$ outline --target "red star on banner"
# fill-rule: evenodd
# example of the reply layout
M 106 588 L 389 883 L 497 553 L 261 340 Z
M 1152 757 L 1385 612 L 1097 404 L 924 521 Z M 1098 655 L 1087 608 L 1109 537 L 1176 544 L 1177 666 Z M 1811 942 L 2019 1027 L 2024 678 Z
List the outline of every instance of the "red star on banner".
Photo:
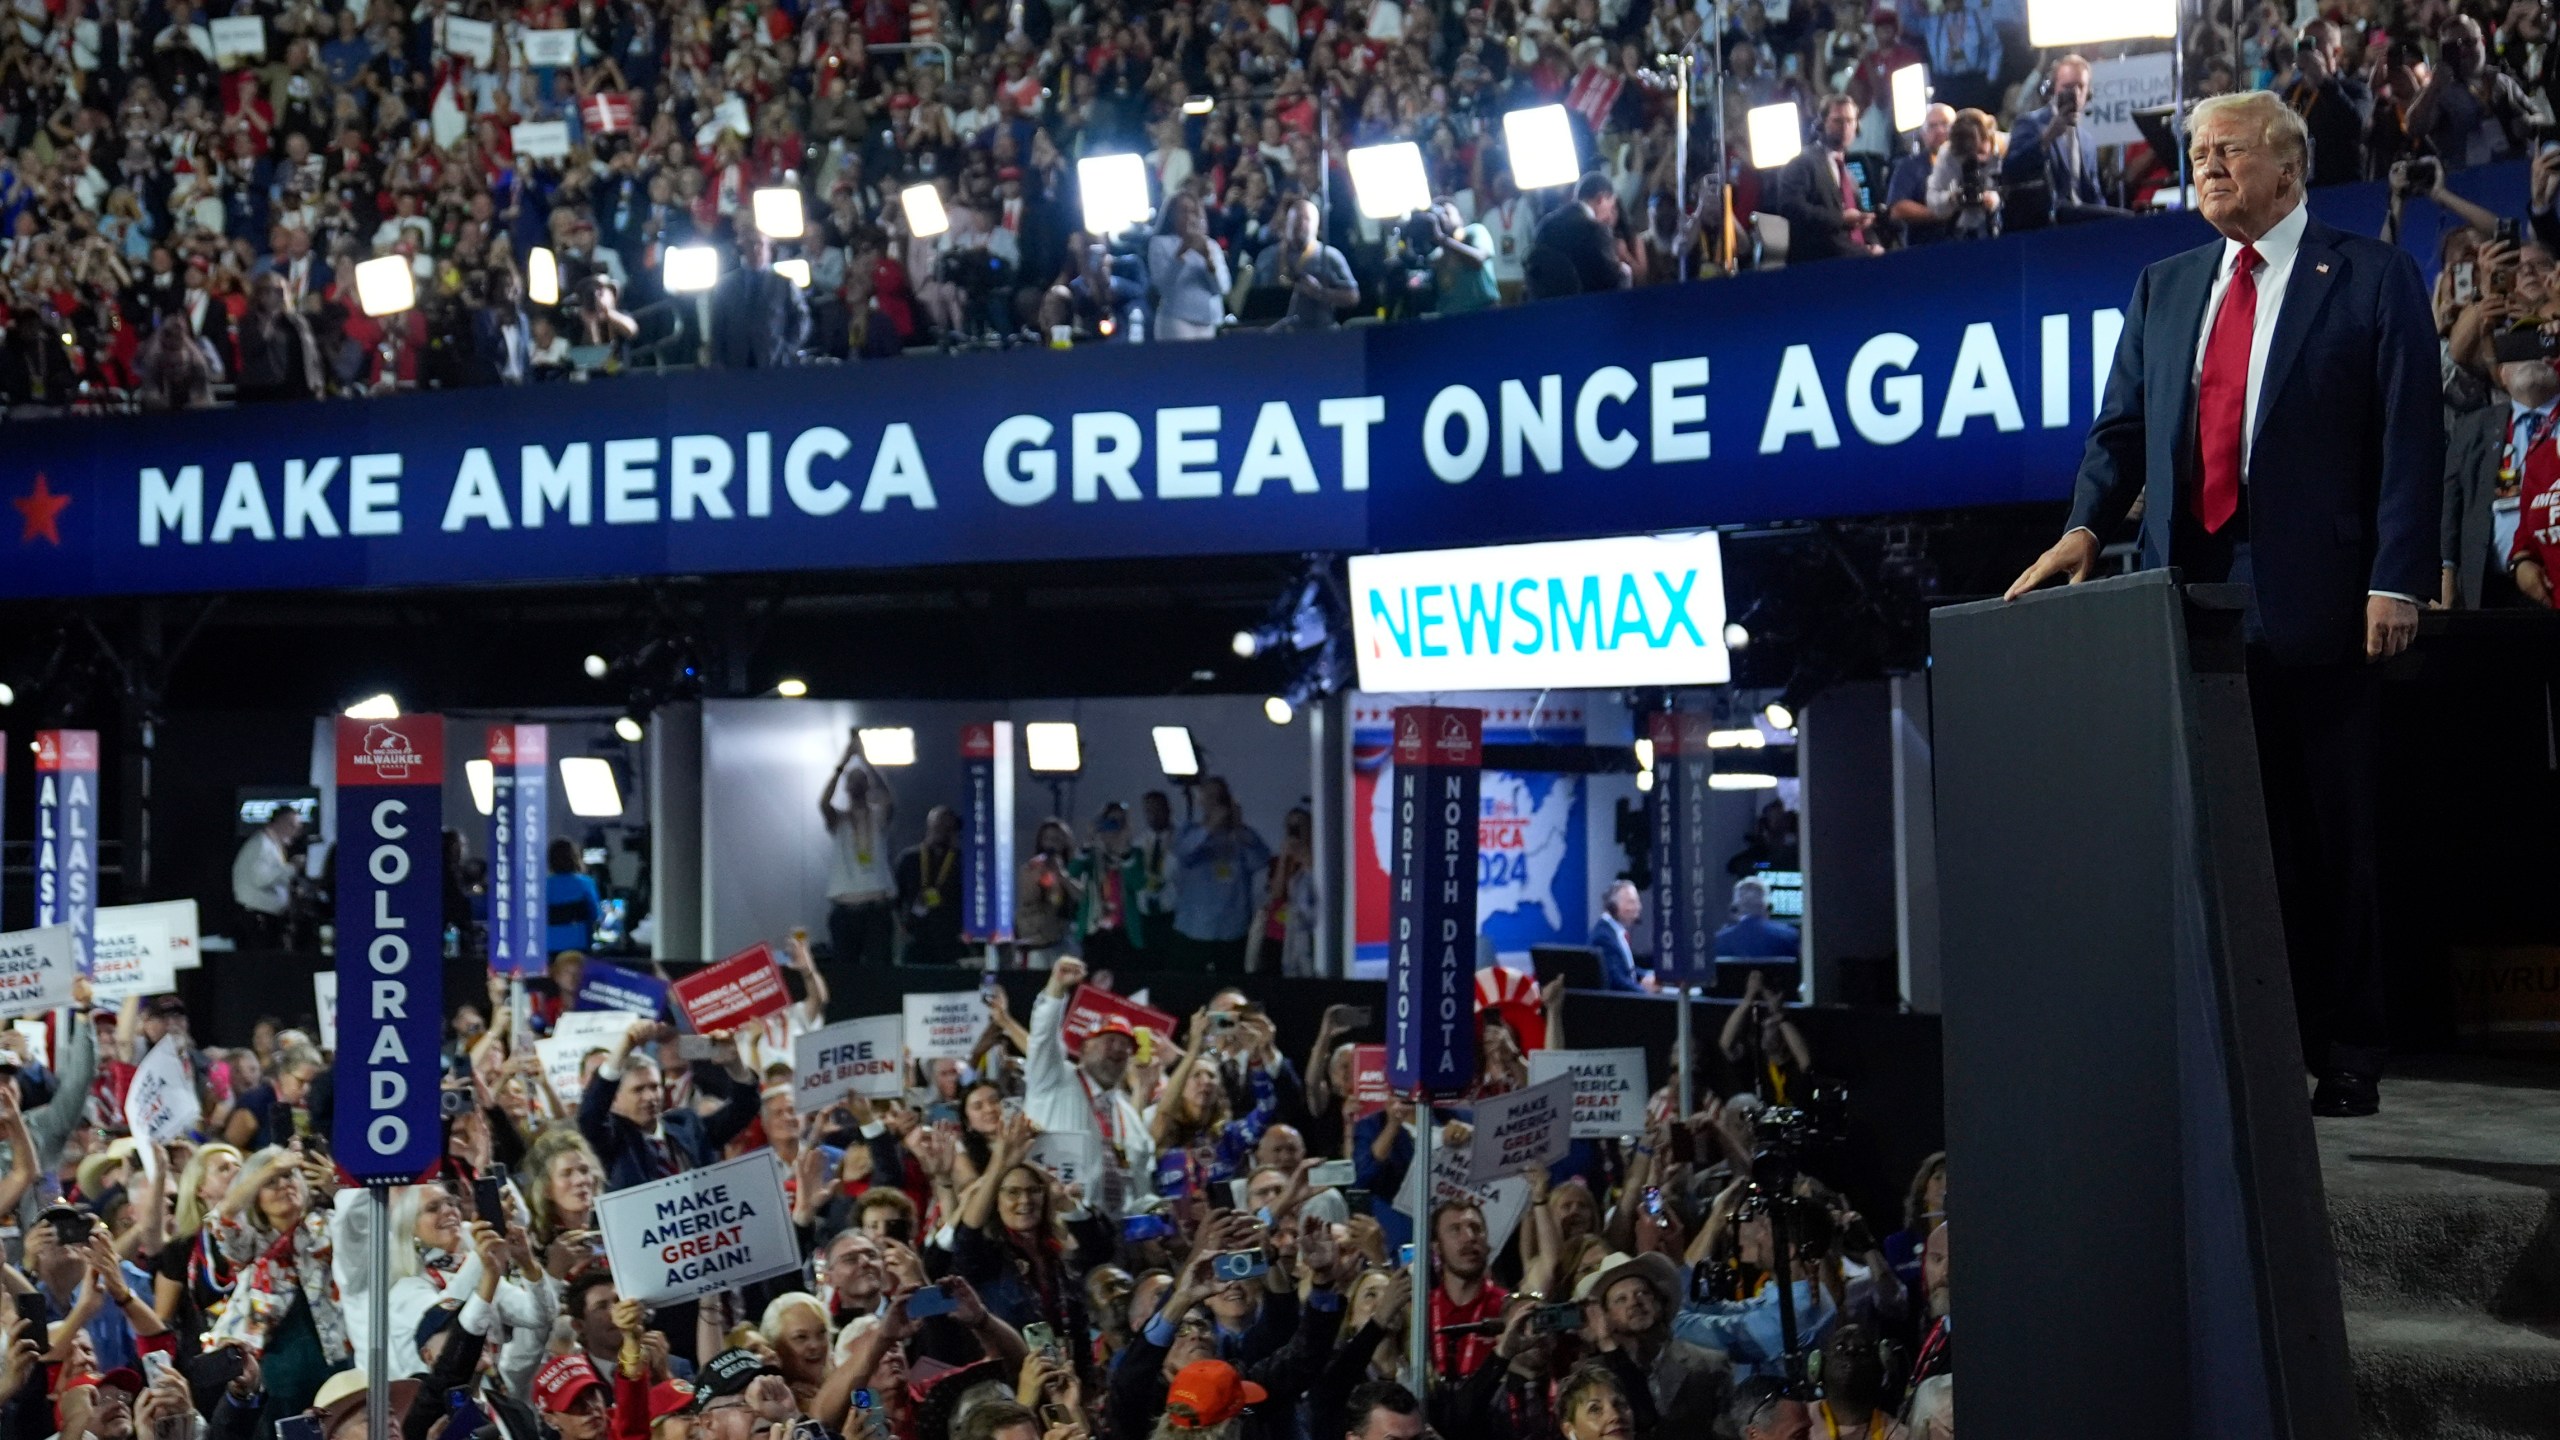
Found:
M 30 543 L 39 536 L 58 548 L 62 542 L 57 522 L 61 511 L 71 503 L 72 496 L 51 492 L 47 476 L 39 472 L 29 493 L 12 501 L 23 517 L 22 544 Z

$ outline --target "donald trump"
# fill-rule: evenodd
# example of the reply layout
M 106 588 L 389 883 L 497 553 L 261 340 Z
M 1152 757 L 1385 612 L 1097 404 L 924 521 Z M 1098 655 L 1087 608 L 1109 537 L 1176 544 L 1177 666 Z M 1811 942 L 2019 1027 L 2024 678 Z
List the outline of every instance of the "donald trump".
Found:
M 2432 592 L 2444 445 L 2429 300 L 2413 258 L 2397 247 L 2322 225 L 2304 207 L 2310 144 L 2301 118 L 2265 91 L 2211 98 L 2195 107 L 2187 137 L 2202 212 L 2221 238 L 2149 266 L 2140 277 L 2076 483 L 2068 530 L 2008 590 L 2011 599 L 2057 577 L 2075 584 L 2091 576 L 2103 542 L 2133 530 L 2145 566 L 2177 565 L 2188 579 L 2248 586 L 2249 677 L 2278 885 L 2316 1114 L 2373 1114 L 2387 1041 L 2379 944 L 2376 791 L 2381 753 L 2374 663 L 2401 652 L 2415 635 L 2419 596 Z

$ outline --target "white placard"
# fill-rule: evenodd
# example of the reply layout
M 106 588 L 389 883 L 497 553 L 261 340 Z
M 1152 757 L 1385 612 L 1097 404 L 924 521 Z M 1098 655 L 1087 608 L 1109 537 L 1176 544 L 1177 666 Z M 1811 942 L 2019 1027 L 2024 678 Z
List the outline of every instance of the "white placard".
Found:
M 1428 1206 L 1419 1202 L 1422 1177 L 1418 1167 L 1410 1166 L 1393 1208 L 1421 1222 L 1440 1204 L 1463 1199 L 1478 1205 L 1487 1226 L 1489 1254 L 1498 1258 L 1522 1219 L 1530 1201 L 1530 1184 L 1524 1177 L 1510 1176 L 1483 1185 L 1469 1182 L 1472 1148 L 1435 1145 L 1430 1168 L 1431 1198 Z
M 1727 683 L 1730 675 L 1719 539 L 1712 530 L 1681 535 L 1645 536 L 1352 557 L 1349 567 L 1351 617 L 1360 689 L 1374 693 L 1420 693 L 1484 689 L 1604 688 Z
M 198 903 L 193 898 L 113 907 L 134 914 L 158 919 L 166 927 L 168 952 L 172 969 L 181 971 L 201 968 L 203 964 Z
M 527 30 L 523 35 L 523 54 L 527 65 L 539 67 L 559 67 L 575 65 L 580 33 L 574 29 Z
M 2136 109 L 2168 105 L 2174 92 L 2170 52 L 2164 51 L 2096 61 L 2091 66 L 2091 95 L 2082 121 L 2089 129 L 2095 143 L 2102 145 L 2136 143 L 2143 138 L 2132 116 Z
M 165 1034 L 138 1066 L 128 1088 L 124 1113 L 131 1135 L 165 1143 L 189 1134 L 201 1120 L 202 1112 L 186 1050 L 176 1033 Z M 156 1167 L 147 1146 L 142 1148 L 142 1164 L 147 1178 Z
M 70 1005 L 77 975 L 75 942 L 71 925 L 60 924 L 0 935 L 0 1014 L 13 1015 L 35 1014 Z
M 988 1014 L 978 991 L 937 993 L 909 993 L 903 997 L 904 1021 L 904 1043 L 910 1058 L 923 1063 L 944 1059 L 967 1061 L 976 1038 L 984 1028 Z
M 101 1001 L 166 993 L 174 987 L 174 967 L 167 921 L 155 906 L 106 906 L 96 912 L 92 976 L 94 996 Z
M 28 1056 L 37 1064 L 50 1068 L 52 1064 L 50 1052 L 50 1027 L 48 1021 L 37 1019 L 16 1019 L 8 1022 L 12 1029 L 24 1040 Z
M 621 1298 L 660 1304 L 708 1294 L 797 1270 L 803 1262 L 784 1196 L 780 1164 L 768 1148 L 738 1158 L 601 1196 L 596 1211 L 616 1289 Z
M 511 127 L 512 148 L 516 155 L 536 159 L 558 158 L 569 154 L 570 142 L 568 126 L 563 121 L 519 122 Z
M 337 976 L 333 969 L 313 973 L 312 980 L 315 1009 L 321 1046 L 324 1052 L 334 1055 L 336 1047 Z
M 794 1092 L 797 1107 L 803 1114 L 821 1110 L 854 1093 L 872 1097 L 895 1097 L 904 1091 L 900 1053 L 904 1028 L 903 1016 L 887 1015 L 843 1021 L 800 1035 L 793 1044 Z
M 1645 1054 L 1641 1048 L 1595 1050 L 1538 1050 L 1528 1055 L 1529 1077 L 1534 1084 L 1562 1076 L 1572 1079 L 1574 1100 L 1570 1135 L 1574 1138 L 1613 1138 L 1640 1133 L 1644 1125 L 1644 1108 L 1650 1092 L 1646 1077 Z
M 267 47 L 265 20 L 257 16 L 214 18 L 208 24 L 216 63 L 234 56 L 263 58 Z
M 1469 1173 L 1472 1182 L 1479 1184 L 1553 1165 L 1568 1149 L 1573 1111 L 1573 1081 L 1568 1077 L 1560 1077 L 1519 1090 L 1485 1098 L 1475 1105 Z
M 444 51 L 465 57 L 484 67 L 491 62 L 494 52 L 494 35 L 490 22 L 448 16 L 444 22 Z
M 611 1050 L 638 1019 L 625 1011 L 564 1011 L 554 1023 L 552 1034 L 536 1040 L 536 1050 L 551 1086 L 563 1106 L 574 1112 L 581 1094 L 580 1075 L 584 1056 L 595 1049 Z

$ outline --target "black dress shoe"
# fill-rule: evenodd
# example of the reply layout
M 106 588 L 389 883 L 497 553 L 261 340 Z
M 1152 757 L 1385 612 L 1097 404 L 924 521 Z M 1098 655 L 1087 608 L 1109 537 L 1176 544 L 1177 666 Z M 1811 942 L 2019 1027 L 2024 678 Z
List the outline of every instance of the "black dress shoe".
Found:
M 2379 1108 L 2378 1081 L 2375 1077 L 2351 1071 L 2341 1070 L 2322 1076 L 2311 1099 L 2314 1116 L 2334 1118 L 2349 1118 L 2375 1115 Z

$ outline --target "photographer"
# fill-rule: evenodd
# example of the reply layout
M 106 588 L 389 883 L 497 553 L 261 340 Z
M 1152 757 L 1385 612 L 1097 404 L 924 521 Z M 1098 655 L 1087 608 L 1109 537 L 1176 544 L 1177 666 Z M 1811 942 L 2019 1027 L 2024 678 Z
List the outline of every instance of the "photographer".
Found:
M 2001 181 L 2016 188 L 2041 183 L 2048 199 L 2042 214 L 2054 224 L 2124 216 L 2125 212 L 2107 204 L 2098 182 L 2098 146 L 2092 131 L 2081 123 L 2092 92 L 2091 66 L 2085 58 L 2073 53 L 2055 62 L 2045 87 L 2049 103 L 2019 115 L 1999 170 Z
M 2424 141 L 2446 170 L 2458 170 L 2510 158 L 2523 146 L 2529 101 L 2513 76 L 2488 64 L 2480 23 L 2466 15 L 2456 15 L 2444 21 L 2438 32 L 2440 63 L 2426 81 L 2408 110 L 2406 125 L 2409 136 Z
M 2398 244 L 2407 200 L 2414 195 L 2422 195 L 2485 240 L 2498 231 L 2500 223 L 2497 213 L 2457 194 L 2445 185 L 2445 168 L 2433 156 L 2418 156 L 2392 164 L 2388 172 L 2388 196 L 2386 218 L 2379 238 Z
M 576 308 L 570 319 L 569 339 L 572 347 L 589 348 L 601 347 L 607 352 L 604 364 L 617 364 L 623 357 L 623 346 L 637 336 L 640 327 L 636 318 L 618 308 L 618 287 L 609 275 L 600 270 L 589 273 L 578 285 Z
M 1956 239 L 1985 238 L 1998 233 L 2002 197 L 1994 183 L 1994 121 L 1978 108 L 1958 112 L 1932 169 L 1927 188 L 1929 210 Z
M 1437 196 L 1429 208 L 1415 215 L 1416 247 L 1428 254 L 1433 267 L 1436 293 L 1435 313 L 1442 315 L 1462 314 L 1492 308 L 1499 304 L 1499 290 L 1493 262 L 1495 243 L 1489 230 L 1481 223 L 1464 221 L 1452 197 Z

